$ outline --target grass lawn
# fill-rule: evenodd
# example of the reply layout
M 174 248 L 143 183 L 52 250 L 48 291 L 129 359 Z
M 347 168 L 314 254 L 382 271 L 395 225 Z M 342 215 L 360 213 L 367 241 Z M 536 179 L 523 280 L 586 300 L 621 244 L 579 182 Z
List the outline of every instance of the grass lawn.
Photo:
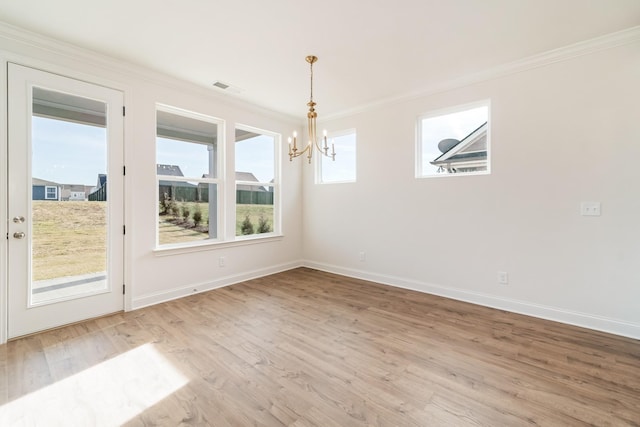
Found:
M 106 271 L 106 203 L 89 201 L 33 201 L 33 245 L 32 260 L 34 281 L 70 276 L 102 272 Z M 207 233 L 190 228 L 174 224 L 168 221 L 172 216 L 159 216 L 159 236 L 161 244 L 178 243 L 208 239 Z M 273 205 L 237 205 L 236 234 L 240 235 L 242 222 L 248 214 L 256 230 L 261 214 L 268 222 L 273 230 Z M 199 203 L 203 220 L 202 226 L 206 229 L 208 214 L 208 203 Z M 187 203 L 191 212 L 190 219 L 191 223 L 196 203 Z
M 102 272 L 106 271 L 106 202 L 70 201 L 63 202 L 49 201 L 33 201 L 33 236 L 32 255 L 33 277 L 34 281 L 60 277 Z
M 193 214 L 198 208 L 202 215 L 202 228 L 207 229 L 208 207 L 208 203 L 184 202 L 178 202 L 178 208 L 186 207 L 189 211 L 189 225 L 178 225 L 171 221 L 176 218 L 172 215 L 160 215 L 159 220 L 159 240 L 160 244 L 182 243 L 187 242 L 203 240 L 208 238 L 206 233 L 196 231 L 193 227 Z M 236 236 L 242 235 L 241 230 L 243 222 L 248 215 L 256 231 L 258 227 L 260 217 L 263 217 L 267 222 L 272 232 L 273 228 L 273 205 L 261 205 L 239 204 L 236 209 Z M 184 220 L 181 209 L 180 214 L 180 218 Z

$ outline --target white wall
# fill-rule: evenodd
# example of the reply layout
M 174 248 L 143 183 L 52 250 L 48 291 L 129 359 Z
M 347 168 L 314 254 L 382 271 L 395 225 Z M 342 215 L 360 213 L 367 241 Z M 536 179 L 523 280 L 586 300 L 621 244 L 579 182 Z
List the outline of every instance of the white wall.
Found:
M 638 194 L 640 146 L 640 42 L 633 43 L 528 69 L 450 90 L 380 106 L 322 123 L 329 130 L 357 128 L 357 184 L 315 185 L 310 168 L 304 171 L 304 243 L 306 264 L 313 267 L 487 305 L 640 338 L 640 198 Z M 426 112 L 485 99 L 491 99 L 491 175 L 420 179 L 414 179 L 416 116 Z M 580 201 L 601 201 L 602 217 L 584 217 L 579 214 Z M 497 271 L 509 272 L 509 285 L 497 284 Z M 359 261 L 359 251 L 366 251 L 366 262 Z
M 300 265 L 302 249 L 301 190 L 301 163 L 290 163 L 282 151 L 281 188 L 282 236 L 248 244 L 225 244 L 187 253 L 172 252 L 159 254 L 155 251 L 157 194 L 155 147 L 155 103 L 163 103 L 223 119 L 226 127 L 226 176 L 234 180 L 234 127 L 237 123 L 287 135 L 301 123 L 297 119 L 277 114 L 218 94 L 212 89 L 200 88 L 151 71 L 129 65 L 10 27 L 0 26 L 0 60 L 3 64 L 0 76 L 5 79 L 6 62 L 10 61 L 114 88 L 123 91 L 127 110 L 125 121 L 125 162 L 127 166 L 125 197 L 125 213 L 127 229 L 125 255 L 125 280 L 128 291 L 125 301 L 126 308 L 131 309 L 200 291 L 294 267 Z M 6 280 L 7 252 L 6 239 L 1 240 L 0 251 L 0 344 L 6 337 Z M 228 194 L 227 229 L 232 236 L 235 232 L 233 194 Z M 0 233 L 6 233 L 6 191 L 1 191 L 0 199 Z M 2 124 L 6 123 L 6 85 L 0 85 L 1 104 L 0 109 Z M 6 189 L 6 156 L 0 163 L 0 187 Z M 6 152 L 6 134 L 0 137 L 2 152 Z M 218 267 L 219 256 L 225 256 L 226 267 Z

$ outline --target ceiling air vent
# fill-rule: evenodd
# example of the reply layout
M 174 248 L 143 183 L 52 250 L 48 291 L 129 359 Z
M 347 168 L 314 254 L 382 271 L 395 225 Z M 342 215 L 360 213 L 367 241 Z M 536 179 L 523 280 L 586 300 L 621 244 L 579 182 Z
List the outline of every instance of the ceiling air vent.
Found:
M 213 87 L 226 92 L 229 93 L 235 94 L 239 94 L 243 92 L 243 90 L 237 87 L 223 82 L 218 80 L 213 83 Z
M 226 84 L 219 81 L 217 81 L 212 85 L 214 86 L 221 89 L 225 90 L 229 88 L 229 85 Z

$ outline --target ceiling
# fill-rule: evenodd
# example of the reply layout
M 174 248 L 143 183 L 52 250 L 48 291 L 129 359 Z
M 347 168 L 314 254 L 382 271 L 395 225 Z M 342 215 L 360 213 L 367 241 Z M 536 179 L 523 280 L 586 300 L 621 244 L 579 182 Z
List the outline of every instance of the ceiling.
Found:
M 0 21 L 158 71 L 218 91 L 211 85 L 216 81 L 223 82 L 240 91 L 235 96 L 286 114 L 305 117 L 309 93 L 309 67 L 304 58 L 311 53 L 320 58 L 314 66 L 314 95 L 320 117 L 350 110 L 395 97 L 417 93 L 424 89 L 520 59 L 585 40 L 640 25 L 640 1 L 636 0 L 337 0 L 111 0 L 105 1 L 69 0 L 0 0 Z

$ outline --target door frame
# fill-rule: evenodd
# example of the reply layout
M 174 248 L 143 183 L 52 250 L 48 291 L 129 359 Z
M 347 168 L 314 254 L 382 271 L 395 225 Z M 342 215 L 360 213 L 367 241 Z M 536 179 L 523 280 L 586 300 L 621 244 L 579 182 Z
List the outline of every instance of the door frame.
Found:
M 0 46 L 0 130 L 0 176 L 0 346 L 8 341 L 8 228 L 8 134 L 8 64 L 12 63 L 100 86 L 102 86 L 122 92 L 125 107 L 127 103 L 127 97 L 131 90 L 131 86 L 121 80 L 106 78 L 104 69 L 99 63 L 90 61 L 95 57 L 88 56 L 80 58 L 88 61 L 80 67 L 74 69 L 51 62 L 45 61 L 10 51 Z M 128 235 L 123 235 L 122 258 L 123 280 L 127 290 L 123 296 L 124 312 L 132 310 L 131 262 L 130 264 L 131 240 Z M 125 225 L 131 223 L 132 215 L 129 207 L 132 203 L 130 174 L 126 174 L 123 178 L 122 198 L 123 220 Z M 131 129 L 131 114 L 123 116 L 123 164 L 127 165 L 127 160 L 132 157 L 132 147 L 127 143 Z M 48 52 L 51 61 L 56 61 L 58 52 Z

